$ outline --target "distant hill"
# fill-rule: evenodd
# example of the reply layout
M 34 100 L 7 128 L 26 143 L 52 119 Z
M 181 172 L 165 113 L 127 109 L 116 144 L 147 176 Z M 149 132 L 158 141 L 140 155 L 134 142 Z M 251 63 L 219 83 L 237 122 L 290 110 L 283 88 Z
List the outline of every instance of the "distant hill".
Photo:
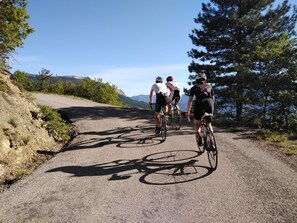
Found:
M 80 81 L 81 80 L 85 78 L 86 77 L 78 76 L 51 76 L 50 81 L 51 84 L 53 84 L 59 81 L 60 80 L 65 82 L 67 81 L 71 82 L 75 84 L 78 84 Z M 28 78 L 29 78 L 35 82 L 37 82 L 38 81 L 37 76 L 38 75 L 32 74 L 27 74 Z
M 139 95 L 135 96 L 133 96 L 130 98 L 137 101 L 141 101 L 144 102 L 149 103 L 149 95 Z
M 119 94 L 119 98 L 122 103 L 127 105 L 131 108 L 148 109 L 150 109 L 149 104 L 148 102 L 140 101 L 133 100 L 132 98 Z

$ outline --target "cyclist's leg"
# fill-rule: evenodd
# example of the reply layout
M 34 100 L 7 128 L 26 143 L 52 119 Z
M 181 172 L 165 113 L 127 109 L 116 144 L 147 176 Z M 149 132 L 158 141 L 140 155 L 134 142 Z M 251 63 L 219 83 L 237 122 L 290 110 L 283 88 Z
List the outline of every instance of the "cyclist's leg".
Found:
M 159 117 L 158 116 L 161 109 L 160 103 L 158 99 L 157 98 L 155 105 L 155 118 L 154 116 L 155 120 L 155 126 L 156 124 L 155 131 L 159 130 L 158 129 L 159 123 Z
M 168 99 L 169 101 L 168 97 L 164 96 L 163 97 L 162 104 L 163 110 L 165 114 L 168 114 L 168 108 L 169 106 Z
M 206 98 L 208 99 L 204 99 L 203 102 L 203 107 L 205 111 L 206 112 L 212 114 L 214 113 L 214 104 L 212 99 L 210 98 Z M 213 128 L 211 122 L 211 118 L 210 121 L 208 125 L 211 131 L 213 132 Z
M 195 134 L 197 138 L 198 136 L 199 144 L 202 144 L 202 139 L 199 135 L 198 132 L 200 127 L 202 115 L 203 115 L 203 106 L 202 102 L 198 101 L 196 101 L 194 109 L 194 122 Z
M 200 126 L 201 120 L 201 119 L 203 115 L 204 110 L 203 109 L 203 105 L 202 101 L 197 101 L 195 102 L 194 111 L 194 124 L 195 132 L 197 132 Z
M 180 96 L 176 97 L 174 99 L 174 106 L 175 106 L 177 110 L 179 115 L 180 115 L 180 111 L 179 104 L 178 104 L 180 100 Z
M 179 90 L 175 90 L 174 93 L 173 99 L 175 108 L 177 109 L 179 115 L 180 115 L 180 111 L 178 103 L 179 103 L 180 99 L 180 91 Z
M 168 113 L 171 118 L 172 116 L 172 108 L 171 104 L 173 100 L 173 95 L 172 90 L 170 94 L 168 98 L 167 96 L 167 101 Z

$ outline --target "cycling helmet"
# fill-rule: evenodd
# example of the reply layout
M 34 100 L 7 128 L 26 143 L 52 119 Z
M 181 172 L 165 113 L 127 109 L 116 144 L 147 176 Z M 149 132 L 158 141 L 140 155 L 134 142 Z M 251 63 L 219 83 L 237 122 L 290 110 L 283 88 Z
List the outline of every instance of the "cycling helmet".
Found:
M 196 81 L 202 80 L 206 80 L 207 78 L 207 76 L 203 73 L 201 73 L 196 76 Z
M 163 81 L 162 77 L 158 76 L 156 79 L 156 83 L 162 83 Z
M 168 76 L 166 79 L 167 82 L 172 81 L 173 81 L 173 77 L 172 76 Z

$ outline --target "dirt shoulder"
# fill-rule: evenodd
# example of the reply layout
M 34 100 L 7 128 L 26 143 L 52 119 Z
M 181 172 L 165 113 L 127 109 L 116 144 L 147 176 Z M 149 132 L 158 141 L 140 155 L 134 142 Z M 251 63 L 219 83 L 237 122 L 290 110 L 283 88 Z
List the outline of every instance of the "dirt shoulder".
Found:
M 214 121 L 214 125 L 218 127 L 219 127 L 220 131 L 225 131 L 236 134 L 239 137 L 248 139 L 254 143 L 258 144 L 260 149 L 264 149 L 270 152 L 272 155 L 281 160 L 289 166 L 295 170 L 297 170 L 297 155 L 289 155 L 289 152 L 290 148 L 296 148 L 296 140 L 287 142 L 286 146 L 278 146 L 274 143 L 272 143 L 267 140 L 260 140 L 259 137 L 261 134 L 261 130 L 257 128 L 249 127 L 251 126 L 242 125 L 235 121 L 217 120 L 219 119 L 215 120 Z

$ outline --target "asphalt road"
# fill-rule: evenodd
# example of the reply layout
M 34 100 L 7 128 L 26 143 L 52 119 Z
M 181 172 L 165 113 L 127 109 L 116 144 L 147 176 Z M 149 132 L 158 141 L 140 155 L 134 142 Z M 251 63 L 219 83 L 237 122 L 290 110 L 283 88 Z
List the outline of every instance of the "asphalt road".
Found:
M 116 222 L 139 223 L 143 222 L 178 223 L 184 222 L 191 223 L 208 222 L 223 223 L 271 223 L 275 222 L 292 223 L 297 222 L 297 172 L 278 159 L 266 149 L 251 140 L 248 133 L 230 133 L 227 128 L 214 127 L 219 151 L 219 162 L 217 171 L 211 171 L 206 154 L 198 155 L 192 127 L 185 123 L 179 131 L 169 129 L 167 141 L 163 142 L 153 134 L 153 112 L 134 111 L 88 101 L 59 96 L 38 94 L 36 99 L 38 103 L 52 106 L 67 115 L 76 126 L 79 132 L 75 138 L 60 152 L 27 177 L 15 184 L 11 188 L 0 194 L 0 222 L 36 222 L 40 223 L 53 222 L 109 223 Z

